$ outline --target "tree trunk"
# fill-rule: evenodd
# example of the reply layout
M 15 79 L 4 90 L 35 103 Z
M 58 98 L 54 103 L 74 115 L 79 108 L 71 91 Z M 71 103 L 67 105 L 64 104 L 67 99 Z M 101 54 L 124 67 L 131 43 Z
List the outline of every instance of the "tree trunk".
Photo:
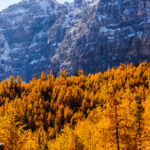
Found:
M 118 122 L 116 128 L 116 138 L 117 146 L 117 150 L 120 150 L 119 141 L 118 126 Z
M 120 150 L 119 140 L 119 136 L 118 125 L 118 114 L 117 105 L 117 101 L 115 101 L 115 111 L 116 125 L 116 140 L 117 146 L 117 150 Z

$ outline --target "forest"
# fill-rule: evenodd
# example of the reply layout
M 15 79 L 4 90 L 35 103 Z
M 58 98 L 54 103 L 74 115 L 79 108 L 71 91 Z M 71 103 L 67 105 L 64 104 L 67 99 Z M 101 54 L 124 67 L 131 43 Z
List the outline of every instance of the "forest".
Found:
M 8 150 L 149 150 L 150 148 L 150 63 L 144 62 L 137 65 L 130 64 L 126 65 L 122 64 L 117 68 L 108 69 L 106 72 L 93 74 L 84 75 L 82 70 L 78 71 L 75 75 L 67 76 L 67 71 L 60 71 L 59 77 L 55 77 L 52 73 L 52 71 L 46 75 L 43 71 L 39 79 L 35 77 L 28 83 L 23 82 L 19 75 L 15 80 L 13 76 L 10 76 L 8 80 L 3 80 L 0 84 L 0 143 L 5 144 L 5 149 Z

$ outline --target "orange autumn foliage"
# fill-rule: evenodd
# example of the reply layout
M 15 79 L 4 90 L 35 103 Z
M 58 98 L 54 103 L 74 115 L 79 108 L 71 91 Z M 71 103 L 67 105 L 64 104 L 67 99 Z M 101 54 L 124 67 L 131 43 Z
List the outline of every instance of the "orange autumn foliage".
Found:
M 118 68 L 109 70 L 104 73 L 90 74 L 87 76 L 81 71 L 72 76 L 67 76 L 66 71 L 61 71 L 59 77 L 55 77 L 51 72 L 47 75 L 43 72 L 41 75 L 40 79 L 33 78 L 30 82 L 26 84 L 22 82 L 21 78 L 18 76 L 16 80 L 11 76 L 8 81 L 4 79 L 0 84 L 0 142 L 6 144 L 6 149 L 28 149 L 37 149 L 42 150 L 49 149 L 78 150 L 76 149 L 91 150 L 117 150 L 128 149 L 143 150 L 150 149 L 150 119 L 149 115 L 150 97 L 150 63 L 143 62 L 137 66 L 131 64 L 127 66 L 122 64 Z

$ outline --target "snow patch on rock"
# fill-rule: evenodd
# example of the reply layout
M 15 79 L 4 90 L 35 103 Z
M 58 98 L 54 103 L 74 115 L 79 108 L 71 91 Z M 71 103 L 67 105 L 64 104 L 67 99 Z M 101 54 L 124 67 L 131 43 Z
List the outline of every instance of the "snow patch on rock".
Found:
M 0 47 L 0 54 L 1 52 L 0 59 L 1 60 L 9 60 L 10 59 L 9 55 L 10 53 L 10 49 L 7 42 L 3 33 L 0 33 L 0 44 L 3 45 L 1 49 Z

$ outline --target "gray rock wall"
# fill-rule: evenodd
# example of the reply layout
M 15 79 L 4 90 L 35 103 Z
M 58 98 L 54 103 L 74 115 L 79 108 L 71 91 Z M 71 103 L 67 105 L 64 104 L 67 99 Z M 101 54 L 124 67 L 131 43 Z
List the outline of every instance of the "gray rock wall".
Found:
M 72 4 L 67 3 L 60 5 L 54 0 L 30 1 L 28 2 L 23 0 L 23 1 L 16 5 L 14 5 L 5 10 L 0 13 L 0 51 L 2 54 L 0 58 L 0 80 L 7 78 L 11 74 L 15 76 L 20 75 L 27 83 L 35 73 L 38 77 L 42 71 L 48 72 L 49 70 L 53 70 L 54 74 L 58 75 L 60 69 L 66 69 L 69 75 L 70 75 L 82 68 L 86 74 L 104 71 L 109 68 L 118 66 L 121 62 L 127 64 L 131 62 L 135 63 L 147 60 L 149 61 L 150 51 L 150 0 L 84 0 L 80 1 L 76 0 Z

